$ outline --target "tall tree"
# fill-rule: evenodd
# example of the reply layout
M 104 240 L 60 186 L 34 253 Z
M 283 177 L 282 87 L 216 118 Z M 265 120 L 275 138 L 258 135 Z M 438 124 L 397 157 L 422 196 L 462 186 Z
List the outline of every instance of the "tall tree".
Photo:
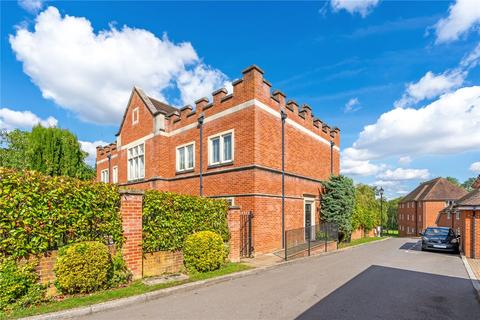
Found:
M 75 135 L 66 129 L 54 128 L 45 128 L 39 125 L 33 128 L 31 132 L 17 130 L 2 133 L 2 145 L 0 163 L 1 166 L 10 167 L 20 169 L 32 169 L 53 176 L 69 176 L 84 179 L 89 179 L 95 176 L 94 169 L 87 165 L 84 161 L 87 155 L 81 148 L 79 143 Z
M 386 225 L 388 229 L 396 230 L 398 228 L 397 219 L 398 206 L 400 201 L 402 200 L 402 196 L 388 201 L 387 204 L 387 223 Z
M 337 224 L 342 235 L 348 238 L 352 231 L 352 216 L 355 206 L 355 188 L 352 179 L 341 175 L 339 176 L 333 176 L 328 180 L 322 183 L 325 189 L 325 192 L 322 197 L 321 202 L 321 217 L 323 221 L 336 223 Z
M 362 184 L 358 184 L 355 188 L 355 209 L 352 218 L 352 227 L 354 230 L 360 228 L 364 230 L 370 230 L 374 227 L 378 225 L 380 221 L 380 204 L 376 197 L 376 189 L 370 186 Z

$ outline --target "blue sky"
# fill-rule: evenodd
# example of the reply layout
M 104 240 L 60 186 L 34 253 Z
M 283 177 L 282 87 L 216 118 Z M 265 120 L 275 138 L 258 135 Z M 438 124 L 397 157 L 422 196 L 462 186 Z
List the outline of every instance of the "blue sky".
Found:
M 480 91 L 479 42 L 480 11 L 472 0 L 407 2 L 369 0 L 361 1 L 333 0 L 329 2 L 228 2 L 85 2 L 68 1 L 49 2 L 24 0 L 1 2 L 1 57 L 0 126 L 7 129 L 19 128 L 26 129 L 39 122 L 71 129 L 91 153 L 96 143 L 113 141 L 131 87 L 136 84 L 152 95 L 178 106 L 203 96 L 239 77 L 246 66 L 257 63 L 265 72 L 265 77 L 291 99 L 311 105 L 315 115 L 330 124 L 341 127 L 342 171 L 357 181 L 384 186 L 390 197 L 401 195 L 425 179 L 450 175 L 462 180 L 480 173 Z

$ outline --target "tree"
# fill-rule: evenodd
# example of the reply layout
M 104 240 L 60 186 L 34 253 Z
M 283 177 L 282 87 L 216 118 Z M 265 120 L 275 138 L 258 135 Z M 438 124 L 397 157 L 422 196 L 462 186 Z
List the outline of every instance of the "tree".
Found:
M 331 176 L 329 180 L 322 182 L 325 189 L 325 192 L 322 197 L 321 202 L 321 217 L 323 221 L 337 224 L 339 228 L 339 231 L 344 238 L 348 238 L 352 231 L 352 217 L 355 207 L 355 188 L 352 179 L 341 175 L 339 176 Z
M 2 145 L 0 163 L 1 166 L 19 169 L 29 169 L 38 171 L 53 176 L 67 176 L 85 179 L 92 179 L 95 175 L 94 169 L 87 165 L 84 161 L 87 155 L 81 148 L 79 143 L 75 135 L 66 129 L 54 128 L 45 128 L 39 125 L 33 128 L 31 132 L 17 130 L 2 133 Z
M 352 226 L 353 230 L 360 228 L 364 230 L 370 230 L 380 223 L 380 204 L 376 197 L 376 189 L 370 186 L 362 184 L 358 184 L 355 188 L 355 208 L 354 212 L 352 216 Z
M 445 179 L 457 186 L 461 187 L 462 186 L 457 178 L 451 177 L 452 176 L 447 176 Z
M 16 168 L 21 170 L 29 168 L 28 155 L 28 141 L 29 133 L 17 129 L 9 132 L 7 131 L 0 131 L 0 167 L 9 167 Z
M 388 201 L 387 204 L 387 220 L 386 225 L 388 229 L 394 230 L 398 229 L 397 216 L 399 202 L 404 198 L 400 197 Z
M 469 193 L 470 192 L 473 190 L 472 186 L 474 182 L 475 182 L 477 178 L 476 177 L 473 177 L 469 178 L 465 181 L 462 183 L 462 187 L 466 189 Z

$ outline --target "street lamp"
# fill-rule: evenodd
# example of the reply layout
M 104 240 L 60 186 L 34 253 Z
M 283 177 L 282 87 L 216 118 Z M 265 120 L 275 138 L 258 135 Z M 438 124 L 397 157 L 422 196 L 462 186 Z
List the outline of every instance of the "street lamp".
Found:
M 379 191 L 380 195 L 380 237 L 382 236 L 383 228 L 383 196 L 384 190 L 382 186 Z

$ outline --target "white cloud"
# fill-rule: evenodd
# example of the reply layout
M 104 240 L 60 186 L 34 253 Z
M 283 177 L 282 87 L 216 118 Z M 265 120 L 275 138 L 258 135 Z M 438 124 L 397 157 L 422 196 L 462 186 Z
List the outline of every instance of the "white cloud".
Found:
M 358 111 L 360 108 L 360 103 L 358 99 L 358 98 L 354 97 L 356 98 L 352 98 L 345 104 L 344 111 L 345 113 L 354 112 Z
M 441 43 L 450 42 L 459 39 L 459 37 L 465 34 L 470 30 L 478 27 L 480 23 L 480 6 L 478 0 L 456 0 L 456 2 L 450 6 L 448 17 L 439 20 L 435 26 L 436 36 L 436 42 Z
M 6 108 L 0 108 L 0 129 L 4 130 L 23 129 L 29 129 L 38 124 L 40 124 L 45 127 L 52 127 L 57 126 L 58 122 L 54 117 L 49 117 L 45 119 L 42 119 L 30 111 L 17 111 Z
M 412 158 L 409 156 L 403 156 L 399 158 L 398 162 L 403 165 L 407 165 L 411 163 L 412 162 Z
M 366 17 L 371 11 L 374 7 L 378 5 L 379 0 L 331 0 L 331 5 L 332 9 L 336 12 L 341 10 L 345 10 L 352 14 L 359 13 L 362 17 Z
M 480 160 L 479 162 L 475 162 L 471 164 L 469 168 L 472 172 L 479 173 L 480 173 Z
M 93 166 L 95 165 L 96 157 L 96 147 L 99 146 L 103 146 L 108 144 L 107 142 L 100 140 L 92 142 L 84 141 L 79 141 L 82 150 L 88 153 L 88 155 L 86 159 L 85 160 L 89 165 Z
M 42 0 L 18 0 L 18 3 L 22 8 L 31 13 L 36 13 L 42 8 L 44 1 Z
M 348 157 L 349 156 L 342 155 L 341 160 L 341 172 L 342 174 L 358 176 L 367 176 L 374 175 L 384 168 L 384 165 L 379 165 L 371 163 L 369 160 L 355 160 Z
M 442 95 L 439 99 L 419 109 L 407 108 L 396 108 L 381 115 L 374 124 L 365 126 L 352 147 L 344 149 L 344 153 L 349 160 L 362 161 L 378 159 L 392 156 L 446 154 L 457 152 L 480 150 L 480 85 L 458 89 L 454 92 Z
M 49 7 L 37 16 L 33 32 L 25 27 L 19 27 L 14 35 L 10 35 L 9 41 L 18 60 L 22 62 L 24 71 L 40 89 L 44 98 L 52 100 L 60 106 L 77 114 L 81 119 L 98 123 L 119 123 L 133 85 L 138 85 L 149 94 L 165 102 L 165 91 L 176 87 L 180 93 L 179 103 L 188 104 L 203 96 L 209 96 L 213 90 L 227 83 L 227 78 L 223 73 L 204 64 L 190 43 L 174 43 L 164 34 L 160 39 L 147 30 L 131 28 L 127 26 L 118 29 L 112 26 L 106 30 L 95 32 L 89 20 L 83 17 L 61 16 L 57 8 Z
M 410 169 L 397 168 L 394 170 L 389 169 L 382 173 L 376 177 L 383 180 L 392 181 L 412 180 L 423 179 L 427 179 L 430 175 L 428 169 Z
M 408 84 L 406 90 L 401 99 L 395 102 L 395 107 L 406 107 L 417 103 L 426 99 L 431 99 L 451 90 L 460 87 L 463 83 L 467 73 L 463 71 L 455 70 L 451 72 L 447 72 L 437 75 L 429 71 L 417 82 Z

